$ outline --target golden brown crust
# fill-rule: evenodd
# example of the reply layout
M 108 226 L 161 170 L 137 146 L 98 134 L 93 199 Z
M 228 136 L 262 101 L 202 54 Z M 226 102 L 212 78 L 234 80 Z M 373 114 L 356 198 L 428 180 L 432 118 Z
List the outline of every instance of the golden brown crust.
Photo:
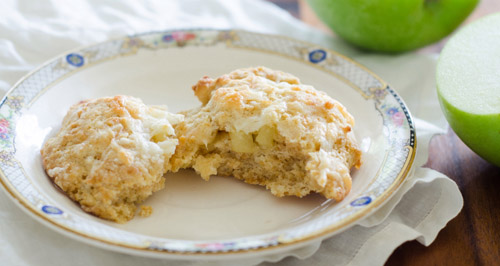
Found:
M 126 96 L 115 96 L 81 102 L 71 107 L 64 119 L 60 131 L 53 137 L 47 140 L 41 151 L 44 168 L 53 181 L 71 198 L 79 203 L 84 210 L 103 218 L 121 223 L 129 220 L 134 216 L 136 209 L 135 204 L 141 202 L 154 192 L 164 187 L 163 175 L 170 167 L 168 160 L 174 152 L 177 142 L 172 124 L 179 123 L 183 116 L 170 114 L 163 107 L 148 107 L 138 99 Z
M 180 142 L 176 153 L 171 160 L 174 172 L 181 168 L 194 167 L 206 180 L 212 174 L 232 175 L 249 183 L 264 185 L 274 194 L 279 196 L 288 195 L 304 196 L 313 191 L 338 200 L 343 199 L 351 189 L 350 168 L 361 166 L 361 154 L 352 131 L 354 120 L 344 106 L 327 95 L 307 85 L 301 84 L 298 79 L 290 74 L 261 67 L 240 69 L 215 79 L 204 76 L 193 88 L 195 94 L 202 103 L 202 107 L 185 112 L 186 120 L 175 127 Z
M 63 121 L 61 130 L 52 138 L 48 139 L 41 151 L 44 168 L 55 184 L 86 211 L 106 219 L 122 223 L 131 219 L 136 211 L 136 205 L 164 186 L 163 174 L 167 171 L 193 167 L 207 181 L 212 174 L 233 176 L 251 184 L 266 186 L 276 196 L 294 195 L 300 197 L 315 191 L 335 200 L 342 200 L 351 190 L 350 168 L 361 166 L 361 152 L 357 146 L 353 131 L 354 120 L 342 104 L 310 86 L 302 84 L 294 75 L 262 67 L 235 70 L 216 79 L 204 76 L 192 89 L 202 103 L 201 107 L 182 113 L 186 116 L 169 114 L 165 108 L 144 105 L 139 99 L 127 96 L 108 97 L 81 102 L 71 107 Z M 138 214 L 148 216 L 153 212 L 151 207 L 143 206 Z

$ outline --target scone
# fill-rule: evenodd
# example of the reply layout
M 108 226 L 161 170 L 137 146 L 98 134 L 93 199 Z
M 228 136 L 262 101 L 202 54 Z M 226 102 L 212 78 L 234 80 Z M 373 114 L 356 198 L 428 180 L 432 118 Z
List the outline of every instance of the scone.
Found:
M 57 135 L 47 140 L 41 151 L 44 168 L 55 184 L 63 190 L 70 198 L 79 203 L 82 209 L 102 218 L 121 223 L 131 220 L 136 211 L 136 204 L 144 200 L 154 192 L 163 188 L 165 181 L 163 175 L 170 168 L 169 159 L 174 153 L 178 143 L 173 126 L 183 120 L 183 116 L 169 113 L 165 107 L 147 106 L 139 99 L 127 96 L 115 96 L 80 102 L 70 108 L 63 121 L 62 126 Z
M 175 126 L 179 142 L 175 155 L 171 159 L 173 170 L 192 167 L 207 181 L 211 175 L 233 176 L 246 182 L 265 186 L 276 196 L 294 195 L 301 197 L 313 192 L 321 193 L 327 198 L 342 200 L 349 192 L 352 184 L 350 170 L 353 166 L 359 168 L 361 164 L 361 154 L 353 132 L 354 120 L 344 106 L 324 93 L 301 83 L 295 76 L 263 67 L 240 69 L 215 79 L 204 77 L 193 87 L 194 92 L 203 105 L 199 108 L 185 112 L 185 120 Z

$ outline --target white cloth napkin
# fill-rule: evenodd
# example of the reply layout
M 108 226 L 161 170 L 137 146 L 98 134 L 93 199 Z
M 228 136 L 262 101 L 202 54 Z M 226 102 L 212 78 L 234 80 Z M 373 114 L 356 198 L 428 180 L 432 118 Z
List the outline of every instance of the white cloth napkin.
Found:
M 29 71 L 53 57 L 69 49 L 129 34 L 141 32 L 179 28 L 237 28 L 267 33 L 281 34 L 319 44 L 336 50 L 362 63 L 386 80 L 399 92 L 416 118 L 418 149 L 413 171 L 401 188 L 385 206 L 352 228 L 319 244 L 310 246 L 291 252 L 279 255 L 249 259 L 245 261 L 226 261 L 225 264 L 235 265 L 263 263 L 270 266 L 274 262 L 281 265 L 382 265 L 397 246 L 408 240 L 416 239 L 424 245 L 429 245 L 448 221 L 457 215 L 463 204 L 461 195 L 455 183 L 445 176 L 435 171 L 421 167 L 427 160 L 429 139 L 435 134 L 445 132 L 446 122 L 441 114 L 435 93 L 435 58 L 412 53 L 395 56 L 369 54 L 358 51 L 340 40 L 324 34 L 291 17 L 288 13 L 269 3 L 255 0 L 168 1 L 154 0 L 141 1 L 129 0 L 116 1 L 106 0 L 54 0 L 40 1 L 18 0 L 3 0 L 0 10 L 0 95 L 4 94 L 14 83 Z M 177 261 L 142 258 L 100 249 L 71 239 L 54 232 L 30 218 L 9 200 L 5 193 L 0 192 L 0 265 L 200 265 L 206 262 Z

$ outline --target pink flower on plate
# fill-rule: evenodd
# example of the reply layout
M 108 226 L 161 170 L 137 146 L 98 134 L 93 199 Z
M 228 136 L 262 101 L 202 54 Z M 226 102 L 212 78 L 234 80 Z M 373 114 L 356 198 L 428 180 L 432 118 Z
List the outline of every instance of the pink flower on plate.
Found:
M 0 120 L 0 133 L 8 133 L 9 129 L 9 121 L 4 118 Z
M 200 244 L 195 244 L 196 247 L 204 249 L 216 250 L 220 250 L 224 248 L 224 244 L 220 243 L 202 243 Z
M 173 31 L 172 36 L 176 41 L 187 41 L 196 38 L 196 35 L 192 33 L 180 32 L 174 32 Z
M 398 126 L 399 126 L 403 125 L 405 117 L 403 113 L 401 112 L 397 112 L 392 115 L 392 121 Z

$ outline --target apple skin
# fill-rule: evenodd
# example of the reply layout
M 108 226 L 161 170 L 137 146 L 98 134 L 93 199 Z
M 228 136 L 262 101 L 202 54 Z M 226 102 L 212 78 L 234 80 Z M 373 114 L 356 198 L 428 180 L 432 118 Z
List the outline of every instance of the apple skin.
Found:
M 500 167 L 500 77 L 499 73 L 500 65 L 500 35 L 497 31 L 500 27 L 500 12 L 483 17 L 464 27 L 448 40 L 439 57 L 436 69 L 436 81 L 438 98 L 443 112 L 451 127 L 464 143 L 481 157 Z
M 451 104 L 444 98 L 438 90 L 438 97 L 444 114 L 451 127 L 457 135 L 467 146 L 484 159 L 497 166 L 500 166 L 500 114 L 475 114 L 462 111 Z
M 435 42 L 445 37 L 458 27 L 461 22 L 465 20 L 477 4 L 479 0 L 308 0 L 309 4 L 321 20 L 326 24 L 339 36 L 358 47 L 366 50 L 389 53 L 397 53 L 416 49 Z

